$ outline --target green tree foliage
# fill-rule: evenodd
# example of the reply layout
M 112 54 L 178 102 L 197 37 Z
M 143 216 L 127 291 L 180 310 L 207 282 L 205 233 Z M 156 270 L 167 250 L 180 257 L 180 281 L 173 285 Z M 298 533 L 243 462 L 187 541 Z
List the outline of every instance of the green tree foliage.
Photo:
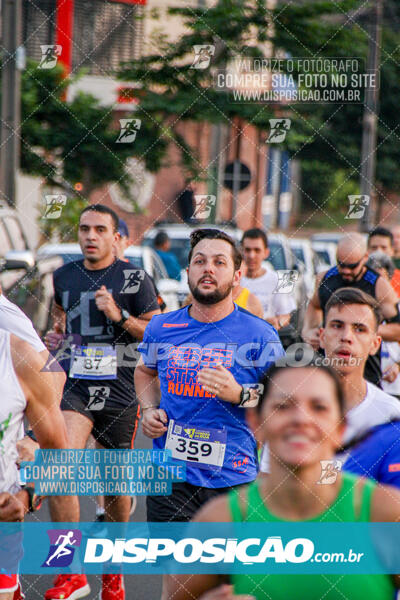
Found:
M 66 203 L 63 207 L 61 216 L 57 219 L 49 219 L 42 216 L 39 221 L 39 226 L 43 242 L 53 239 L 53 235 L 57 234 L 61 242 L 76 242 L 77 232 L 77 226 L 79 222 L 79 217 L 81 212 L 89 203 L 82 197 L 76 195 L 68 198 Z M 43 204 L 43 214 L 45 214 L 45 207 Z
M 123 65 L 119 73 L 120 79 L 138 82 L 141 88 L 138 116 L 158 128 L 158 140 L 164 142 L 164 151 L 169 144 L 175 144 L 180 149 L 182 166 L 189 176 L 203 175 L 196 147 L 187 145 L 178 134 L 178 125 L 186 121 L 206 121 L 214 123 L 236 124 L 238 119 L 265 131 L 269 130 L 269 119 L 277 115 L 277 107 L 267 103 L 235 103 L 230 93 L 217 90 L 214 83 L 216 76 L 237 56 L 259 58 L 268 56 L 268 42 L 272 44 L 276 55 L 297 58 L 339 58 L 358 57 L 366 61 L 369 35 L 366 30 L 371 4 L 357 0 L 315 0 L 279 2 L 274 10 L 267 10 L 265 1 L 245 0 L 220 0 L 209 8 L 171 8 L 168 13 L 181 16 L 187 31 L 177 40 L 169 41 L 161 34 L 158 38 L 158 49 L 152 54 Z M 279 116 L 290 116 L 293 124 L 282 147 L 289 150 L 292 156 L 301 160 L 303 167 L 302 189 L 304 202 L 311 209 L 338 209 L 346 204 L 347 193 L 357 193 L 359 178 L 363 104 L 320 104 L 310 103 L 279 107 Z M 398 71 L 400 48 L 398 8 L 395 2 L 387 0 L 387 8 L 396 13 L 394 18 L 386 19 L 382 48 L 381 103 L 379 130 L 377 176 L 379 187 L 399 189 L 400 171 L 394 167 L 399 161 L 397 93 L 400 79 Z M 212 44 L 216 47 L 210 68 L 204 70 L 190 68 L 194 57 L 193 45 Z
M 146 120 L 133 143 L 116 143 L 119 133 L 119 124 L 116 120 L 111 107 L 101 106 L 96 98 L 89 94 L 78 93 L 71 102 L 64 101 L 64 94 L 71 80 L 64 79 L 61 67 L 48 70 L 39 69 L 37 64 L 30 60 L 22 77 L 21 169 L 26 173 L 43 177 L 46 185 L 64 190 L 68 193 L 76 194 L 74 187 L 77 182 L 81 183 L 80 198 L 85 199 L 96 188 L 110 182 L 117 182 L 128 198 L 131 178 L 126 168 L 127 160 L 132 157 L 141 158 L 145 163 L 147 169 L 153 172 L 159 170 L 165 147 L 162 141 L 155 145 L 157 130 L 151 120 Z

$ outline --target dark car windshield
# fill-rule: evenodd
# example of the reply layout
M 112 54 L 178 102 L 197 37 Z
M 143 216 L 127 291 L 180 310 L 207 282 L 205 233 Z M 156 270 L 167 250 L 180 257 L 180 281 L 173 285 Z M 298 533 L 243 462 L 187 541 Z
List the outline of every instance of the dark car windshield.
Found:
M 65 264 L 83 259 L 83 255 L 80 253 L 60 253 L 59 255 L 62 259 L 64 263 Z
M 328 251 L 324 250 L 317 250 L 316 252 L 322 261 L 329 265 L 330 263 L 330 257 Z
M 292 251 L 296 258 L 302 262 L 305 263 L 305 259 L 303 249 L 300 247 L 295 247 L 297 248 L 292 248 Z
M 57 255 L 62 258 L 64 264 L 83 259 L 83 255 L 78 252 L 69 252 L 67 253 L 61 252 Z M 143 269 L 143 260 L 142 256 L 128 256 L 128 261 L 132 264 L 137 268 Z
M 269 241 L 270 254 L 267 260 L 271 263 L 276 270 L 283 270 L 288 269 L 288 267 L 283 247 L 281 243 L 276 241 Z
M 171 251 L 175 254 L 182 269 L 186 269 L 188 265 L 188 256 L 190 248 L 190 241 L 189 236 L 185 239 L 181 238 L 170 238 L 171 247 Z M 278 241 L 269 241 L 270 255 L 268 259 L 276 270 L 283 270 L 288 268 L 284 251 L 282 244 Z M 153 247 L 153 239 L 147 238 L 143 240 L 143 245 Z
M 181 269 L 186 269 L 188 265 L 188 256 L 190 248 L 190 244 L 189 233 L 188 237 L 184 239 L 180 238 L 170 238 L 170 249 L 175 255 L 180 265 Z M 153 247 L 153 240 L 148 238 L 143 240 L 143 246 Z
M 127 257 L 129 261 L 129 262 L 135 266 L 137 268 L 142 269 L 144 268 L 143 261 L 143 257 L 141 256 L 129 256 Z

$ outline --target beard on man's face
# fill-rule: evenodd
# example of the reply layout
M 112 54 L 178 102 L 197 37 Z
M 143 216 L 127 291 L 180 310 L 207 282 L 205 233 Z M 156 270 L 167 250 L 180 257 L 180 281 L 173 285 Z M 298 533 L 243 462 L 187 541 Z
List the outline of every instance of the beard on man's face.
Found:
M 199 288 L 199 287 L 194 285 L 190 278 L 188 282 L 190 291 L 194 299 L 201 304 L 208 305 L 212 305 L 217 303 L 225 299 L 230 293 L 232 289 L 233 285 L 233 281 L 228 284 L 224 286 L 218 287 L 213 291 L 208 293 L 203 293 Z
M 356 271 L 358 272 L 354 272 L 343 275 L 339 270 L 340 275 L 341 273 L 342 278 L 345 282 L 349 284 L 355 282 L 353 281 L 357 281 L 363 269 L 364 264 Z

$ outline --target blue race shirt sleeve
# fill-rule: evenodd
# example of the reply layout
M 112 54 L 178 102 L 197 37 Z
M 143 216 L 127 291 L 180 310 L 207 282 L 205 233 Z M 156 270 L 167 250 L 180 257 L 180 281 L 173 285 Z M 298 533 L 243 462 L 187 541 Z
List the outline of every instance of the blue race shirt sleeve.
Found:
M 343 467 L 345 471 L 375 479 L 378 483 L 390 485 L 400 488 L 400 421 L 380 425 L 367 439 L 351 450 L 348 458 Z
M 394 436 L 388 445 L 389 447 L 384 455 L 378 471 L 378 481 L 381 483 L 395 486 L 395 487 L 400 488 L 400 423 L 399 421 L 389 424 L 388 427 L 393 427 L 392 435 Z

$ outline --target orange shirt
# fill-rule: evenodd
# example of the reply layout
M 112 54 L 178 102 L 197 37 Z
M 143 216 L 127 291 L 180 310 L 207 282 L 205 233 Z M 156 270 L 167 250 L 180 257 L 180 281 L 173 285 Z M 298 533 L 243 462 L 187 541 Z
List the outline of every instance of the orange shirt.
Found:
M 400 298 L 400 269 L 395 269 L 392 278 L 390 282 L 394 290 L 399 298 Z

